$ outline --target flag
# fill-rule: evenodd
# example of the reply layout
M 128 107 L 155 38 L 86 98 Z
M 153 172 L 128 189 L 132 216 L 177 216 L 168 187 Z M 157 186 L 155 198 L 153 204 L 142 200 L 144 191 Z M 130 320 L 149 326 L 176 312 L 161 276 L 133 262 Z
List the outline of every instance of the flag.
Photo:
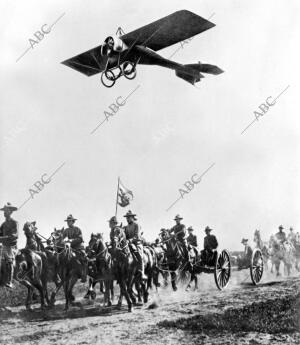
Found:
M 124 207 L 128 206 L 133 199 L 133 192 L 131 191 L 122 184 L 121 180 L 119 180 L 118 197 L 118 201 L 117 201 L 119 206 Z

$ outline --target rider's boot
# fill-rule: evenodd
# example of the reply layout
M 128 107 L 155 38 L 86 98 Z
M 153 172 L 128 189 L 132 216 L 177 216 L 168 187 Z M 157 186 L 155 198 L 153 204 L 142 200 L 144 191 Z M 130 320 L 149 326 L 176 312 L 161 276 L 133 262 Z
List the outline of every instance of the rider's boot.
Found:
M 144 270 L 144 263 L 142 257 L 141 260 L 139 267 L 140 266 L 139 270 L 140 276 L 142 280 L 146 280 L 149 278 L 145 275 Z
M 7 272 L 8 276 L 8 280 L 6 284 L 5 285 L 6 287 L 11 289 L 15 287 L 14 286 L 12 282 L 13 280 L 13 263 L 8 263 Z

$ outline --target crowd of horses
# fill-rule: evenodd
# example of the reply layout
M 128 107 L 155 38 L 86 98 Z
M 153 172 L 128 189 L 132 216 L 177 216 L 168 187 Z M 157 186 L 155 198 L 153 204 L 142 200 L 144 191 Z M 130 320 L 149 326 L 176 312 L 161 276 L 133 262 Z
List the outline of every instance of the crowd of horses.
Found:
M 254 242 L 257 248 L 259 248 L 262 252 L 265 269 L 269 269 L 270 267 L 270 272 L 273 273 L 275 268 L 276 275 L 279 276 L 280 274 L 280 264 L 283 263 L 284 272 L 288 277 L 294 268 L 298 273 L 300 270 L 300 241 L 298 237 L 293 239 L 289 238 L 282 242 L 277 240 L 276 236 L 272 235 L 268 241 L 262 241 L 260 230 L 255 230 L 254 235 Z
M 197 274 L 204 272 L 211 273 L 212 269 L 208 265 L 215 266 L 214 262 L 210 264 L 201 262 L 201 255 L 195 247 L 189 247 L 189 260 L 187 260 L 180 242 L 167 230 L 161 233 L 159 243 L 148 244 L 144 242 L 144 253 L 143 257 L 146 279 L 142 278 L 138 271 L 137 259 L 130 243 L 126 238 L 124 230 L 119 228 L 111 243 L 106 243 L 102 234 L 92 234 L 88 245 L 85 249 L 86 264 L 82 264 L 79 256 L 83 253 L 78 253 L 71 247 L 70 242 L 63 239 L 63 229 L 55 229 L 50 238 L 38 241 L 38 247 L 35 251 L 28 248 L 18 250 L 15 259 L 14 278 L 27 288 L 26 309 L 31 309 L 33 290 L 37 289 L 40 296 L 41 309 L 54 305 L 58 291 L 63 287 L 65 299 L 65 310 L 69 309 L 70 304 L 74 301 L 73 288 L 77 281 L 87 274 L 89 278 L 88 285 L 88 290 L 84 298 L 96 298 L 95 285 L 100 283 L 100 290 L 104 295 L 104 305 L 111 306 L 114 295 L 114 284 L 118 283 L 120 292 L 117 306 L 121 307 L 123 297 L 125 297 L 129 312 L 135 304 L 148 302 L 149 290 L 154 286 L 157 290 L 160 286 L 159 275 L 163 276 L 163 281 L 166 286 L 170 277 L 173 290 L 177 290 L 178 279 L 188 280 L 187 291 L 191 286 L 191 282 L 195 281 L 195 290 L 197 286 Z M 293 266 L 299 271 L 300 251 L 300 243 L 295 245 L 288 242 L 284 243 L 278 247 L 278 243 L 272 242 L 266 243 L 261 240 L 260 231 L 255 231 L 254 241 L 262 253 L 266 268 L 269 261 L 275 266 L 278 275 L 281 260 L 289 275 Z M 221 257 L 221 266 L 217 279 L 227 284 L 230 274 L 230 261 L 223 258 L 223 251 Z M 27 241 L 36 236 L 34 223 L 27 222 L 24 226 L 24 231 L 27 235 Z M 5 263 L 0 261 L 0 287 L 5 282 Z M 55 289 L 49 297 L 47 283 L 55 283 Z M 225 264 L 229 265 L 228 270 L 224 269 Z M 211 260 L 216 262 L 216 256 Z

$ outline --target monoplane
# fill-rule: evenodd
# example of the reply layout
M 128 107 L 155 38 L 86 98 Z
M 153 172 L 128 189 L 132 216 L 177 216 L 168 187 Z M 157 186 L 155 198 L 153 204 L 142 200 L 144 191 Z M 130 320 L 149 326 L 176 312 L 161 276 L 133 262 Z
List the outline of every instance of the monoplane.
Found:
M 62 63 L 88 76 L 91 76 L 101 72 L 101 81 L 105 87 L 111 87 L 115 84 L 116 80 L 122 76 L 128 79 L 134 79 L 136 75 L 136 68 L 138 64 L 143 65 L 156 65 L 175 70 L 176 76 L 183 79 L 193 85 L 204 77 L 203 73 L 207 73 L 217 75 L 223 72 L 220 68 L 214 65 L 201 63 L 187 64 L 182 64 L 163 57 L 156 52 L 160 50 L 184 41 L 209 29 L 216 25 L 211 22 L 203 18 L 198 15 L 186 10 L 182 10 L 173 13 L 167 16 L 126 34 L 125 35 L 120 27 L 115 35 L 107 37 L 103 44 L 64 61 Z

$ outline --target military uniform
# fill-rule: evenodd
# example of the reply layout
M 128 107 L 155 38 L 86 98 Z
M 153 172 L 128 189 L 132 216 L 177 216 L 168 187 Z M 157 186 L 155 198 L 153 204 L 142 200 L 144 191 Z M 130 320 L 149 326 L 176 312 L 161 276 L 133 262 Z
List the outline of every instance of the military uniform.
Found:
M 284 243 L 286 240 L 286 236 L 285 232 L 282 231 L 281 233 L 280 231 L 276 233 L 275 236 L 276 240 L 281 243 Z
M 172 227 L 170 231 L 171 235 L 173 233 L 181 245 L 182 248 L 184 253 L 185 259 L 188 261 L 190 261 L 189 252 L 188 253 L 186 234 L 186 228 L 184 224 L 180 224 L 180 223 Z M 174 219 L 175 220 L 182 220 L 183 218 L 178 215 L 176 215 Z
M 86 282 L 87 274 L 87 265 L 88 263 L 87 256 L 84 249 L 83 242 L 82 232 L 81 229 L 76 226 L 72 225 L 77 219 L 73 218 L 73 216 L 69 215 L 65 221 L 68 223 L 69 227 L 64 230 L 62 236 L 63 239 L 67 238 L 72 241 L 71 242 L 71 248 L 75 251 L 75 255 L 77 256 L 80 261 L 82 265 L 82 273 L 81 282 Z
M 83 240 L 82 233 L 81 229 L 75 226 L 67 228 L 66 228 L 63 233 L 63 238 L 69 238 L 71 241 L 71 248 L 76 250 L 80 250 L 84 249 L 83 246 Z
M 192 246 L 195 247 L 197 247 L 198 246 L 197 241 L 197 236 L 191 233 L 190 233 L 187 238 L 187 243 Z
M 217 242 L 216 236 L 210 234 L 211 229 L 207 226 L 205 229 L 206 234 L 207 234 L 204 238 L 204 248 L 201 252 L 201 258 L 203 262 L 209 265 L 213 258 L 215 249 L 217 249 L 218 245 L 218 240 Z
M 134 221 L 130 222 L 132 223 L 128 223 L 128 225 L 124 227 L 126 238 L 128 240 L 133 244 L 135 245 L 136 249 L 135 254 L 138 261 L 138 271 L 142 274 L 142 278 L 146 278 L 144 275 L 144 271 L 143 250 L 143 244 L 140 226 Z M 126 215 L 124 217 L 128 218 L 129 217 L 133 217 L 134 220 L 135 215 L 130 211 L 128 211 Z
M 0 227 L 0 243 L 2 243 L 2 247 L 1 256 L 0 260 L 4 259 L 7 264 L 7 272 L 8 280 L 6 284 L 7 287 L 11 288 L 13 287 L 12 282 L 14 269 L 15 257 L 17 250 L 18 228 L 18 223 L 13 219 L 10 216 L 12 212 L 17 210 L 17 208 L 13 206 L 9 203 L 8 203 L 0 210 L 4 211 L 4 215 L 6 219 Z
M 10 218 L 10 219 L 2 223 L 0 227 L 0 237 L 5 237 L 7 238 L 0 239 L 0 243 L 2 243 L 3 247 L 2 255 L 5 261 L 13 263 L 14 262 L 16 250 L 17 249 L 18 229 L 18 224 L 14 219 Z

